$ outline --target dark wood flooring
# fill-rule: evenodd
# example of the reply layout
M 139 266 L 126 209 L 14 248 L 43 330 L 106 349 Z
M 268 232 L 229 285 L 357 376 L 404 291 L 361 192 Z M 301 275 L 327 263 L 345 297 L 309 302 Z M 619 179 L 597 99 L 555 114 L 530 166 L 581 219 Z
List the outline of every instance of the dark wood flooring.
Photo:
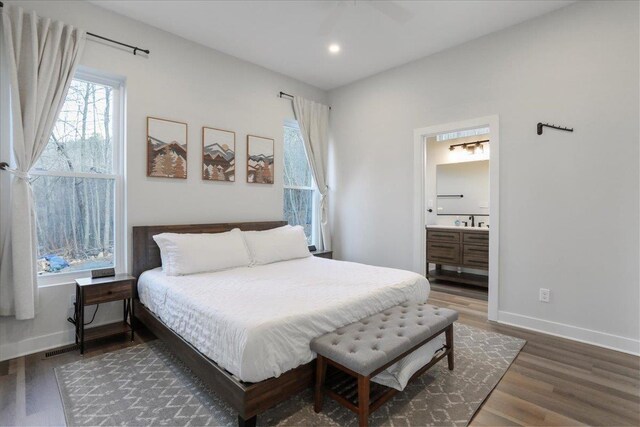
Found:
M 456 309 L 460 314 L 460 322 L 476 327 L 527 339 L 527 344 L 472 421 L 473 426 L 532 425 L 558 426 L 579 425 L 640 426 L 640 358 L 621 353 L 525 330 L 489 323 L 486 319 L 487 303 L 476 298 L 439 292 L 434 289 L 429 300 L 434 305 Z M 64 425 L 65 421 L 60 397 L 53 369 L 57 366 L 140 343 L 155 338 L 148 332 L 140 331 L 133 343 L 124 338 L 91 344 L 83 357 L 75 351 L 48 358 L 42 353 L 21 357 L 0 363 L 0 425 L 21 425 L 25 426 Z

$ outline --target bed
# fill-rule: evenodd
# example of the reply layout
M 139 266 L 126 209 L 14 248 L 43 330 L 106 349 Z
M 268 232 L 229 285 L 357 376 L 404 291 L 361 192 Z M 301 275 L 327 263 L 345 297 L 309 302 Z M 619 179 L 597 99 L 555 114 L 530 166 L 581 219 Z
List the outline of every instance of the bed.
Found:
M 202 273 L 185 276 L 166 276 L 160 267 L 160 254 L 152 236 L 164 232 L 182 233 L 221 232 L 239 228 L 244 231 L 277 228 L 285 223 L 273 222 L 214 224 L 206 225 L 133 227 L 134 274 L 138 279 L 136 306 L 136 318 L 169 344 L 186 364 L 237 411 L 240 425 L 255 425 L 256 415 L 313 384 L 314 356 L 309 347 L 311 339 L 395 305 L 409 301 L 426 301 L 428 294 L 428 283 L 424 277 L 409 272 L 312 257 L 279 262 L 255 267 L 243 267 L 212 273 Z

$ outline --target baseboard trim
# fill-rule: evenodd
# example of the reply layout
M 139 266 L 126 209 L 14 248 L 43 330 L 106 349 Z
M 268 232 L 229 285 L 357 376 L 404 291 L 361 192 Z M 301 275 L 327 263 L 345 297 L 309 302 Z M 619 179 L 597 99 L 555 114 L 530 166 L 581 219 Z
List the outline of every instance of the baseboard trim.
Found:
M 634 355 L 640 356 L 640 341 L 628 338 L 560 323 L 503 311 L 498 312 L 498 323 L 530 330 L 601 347 Z M 72 344 L 75 342 L 73 329 L 31 338 L 15 343 L 0 344 L 0 361 L 3 361 Z M 114 322 L 113 318 L 96 324 L 95 327 Z
M 0 344 L 0 362 L 11 359 L 45 351 L 75 343 L 74 330 L 71 328 L 66 330 L 36 337 L 29 338 L 18 342 L 10 343 L 4 343 Z M 112 323 L 118 319 L 108 319 L 102 322 L 93 324 L 90 326 L 99 326 Z
M 601 347 L 633 355 L 640 356 L 640 340 L 636 340 L 620 336 L 560 323 L 503 311 L 499 311 L 498 316 L 498 323 L 521 328 L 554 336 Z

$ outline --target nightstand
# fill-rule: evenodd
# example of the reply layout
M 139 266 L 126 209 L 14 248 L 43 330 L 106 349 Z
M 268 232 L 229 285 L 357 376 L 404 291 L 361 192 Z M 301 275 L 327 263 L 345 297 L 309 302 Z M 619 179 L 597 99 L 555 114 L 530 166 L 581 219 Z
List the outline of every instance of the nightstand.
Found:
M 76 280 L 76 303 L 75 307 L 76 331 L 76 344 L 80 344 L 80 353 L 83 354 L 85 341 L 89 341 L 104 337 L 126 333 L 130 333 L 133 342 L 134 334 L 133 318 L 134 314 L 133 301 L 135 282 L 135 277 L 124 274 L 119 274 L 114 276 L 94 279 L 86 278 Z M 84 323 L 84 314 L 86 306 L 115 301 L 123 300 L 123 321 L 86 329 Z
M 319 250 L 315 251 L 311 251 L 311 253 L 313 256 L 330 259 L 333 259 L 333 251 L 329 250 Z

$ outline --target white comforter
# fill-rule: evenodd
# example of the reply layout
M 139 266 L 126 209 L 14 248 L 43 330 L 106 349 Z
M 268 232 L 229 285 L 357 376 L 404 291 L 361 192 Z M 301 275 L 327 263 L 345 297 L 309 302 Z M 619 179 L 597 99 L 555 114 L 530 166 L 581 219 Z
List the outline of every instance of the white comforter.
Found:
M 312 257 L 247 268 L 240 268 L 219 272 L 169 277 L 159 268 L 142 273 L 138 285 L 139 295 L 142 303 L 153 312 L 168 326 L 208 357 L 243 381 L 254 382 L 277 376 L 300 365 L 311 361 L 316 356 L 309 348 L 310 341 L 316 337 L 395 305 L 409 301 L 426 301 L 429 291 L 429 283 L 423 276 L 406 271 Z

